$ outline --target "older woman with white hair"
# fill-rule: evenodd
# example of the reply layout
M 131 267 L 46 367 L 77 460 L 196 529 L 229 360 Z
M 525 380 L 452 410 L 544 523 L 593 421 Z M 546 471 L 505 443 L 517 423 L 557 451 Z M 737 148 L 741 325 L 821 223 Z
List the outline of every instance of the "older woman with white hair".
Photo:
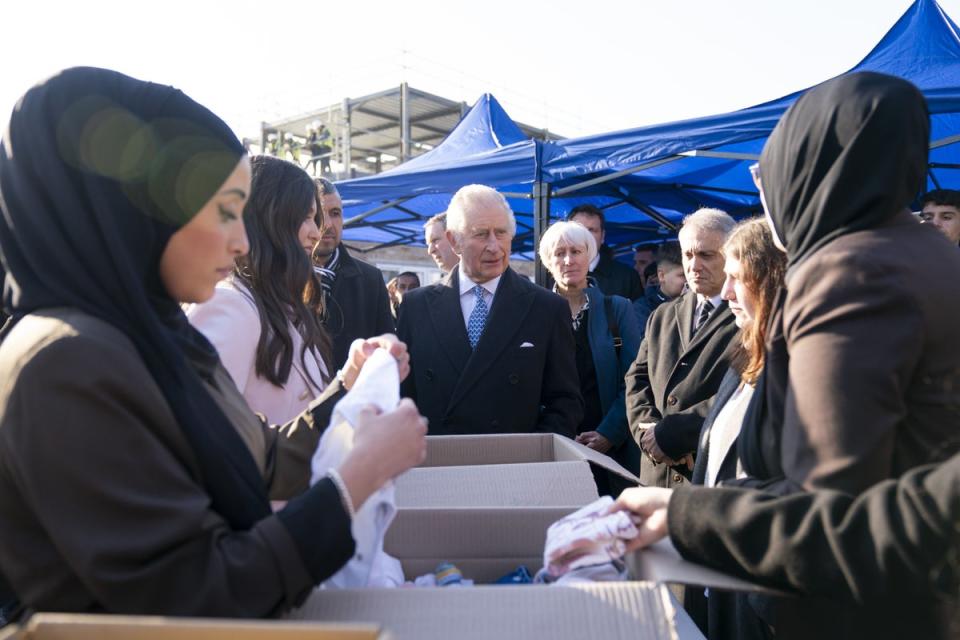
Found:
M 541 260 L 554 278 L 554 290 L 568 301 L 576 346 L 576 361 L 584 407 L 584 416 L 577 429 L 577 441 L 612 457 L 633 473 L 639 472 L 640 452 L 629 431 L 626 417 L 624 376 L 639 348 L 642 332 L 628 299 L 618 296 L 607 296 L 598 288 L 589 286 L 588 278 L 589 266 L 598 251 L 594 237 L 587 228 L 577 222 L 557 222 L 548 229 L 541 239 L 539 252 Z M 623 486 L 616 476 L 597 477 L 601 491 L 616 495 Z

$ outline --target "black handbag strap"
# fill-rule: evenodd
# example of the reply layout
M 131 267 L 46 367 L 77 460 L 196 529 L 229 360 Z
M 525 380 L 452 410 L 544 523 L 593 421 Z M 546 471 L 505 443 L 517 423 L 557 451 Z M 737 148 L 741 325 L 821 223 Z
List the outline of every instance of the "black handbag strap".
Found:
M 616 316 L 613 309 L 612 297 L 604 295 L 604 306 L 607 319 L 609 332 L 613 338 L 613 342 L 617 358 L 619 359 L 622 346 L 622 341 Z

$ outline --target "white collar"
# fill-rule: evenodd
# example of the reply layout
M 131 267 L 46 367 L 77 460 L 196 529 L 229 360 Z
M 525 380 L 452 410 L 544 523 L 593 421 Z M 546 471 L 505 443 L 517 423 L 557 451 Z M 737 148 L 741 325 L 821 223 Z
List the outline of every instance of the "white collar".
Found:
M 600 259 L 600 255 L 599 250 L 597 254 L 591 261 L 589 265 L 589 272 L 595 271 L 599 263 Z
M 697 294 L 697 306 L 698 308 L 702 306 L 705 300 L 709 299 L 714 309 L 718 308 L 722 301 L 722 293 L 709 298 L 707 298 L 701 294 Z
M 459 292 L 461 296 L 470 291 L 478 284 L 493 296 L 495 294 L 503 274 L 482 284 L 472 281 L 463 271 L 462 264 L 458 264 L 456 268 L 458 269 Z

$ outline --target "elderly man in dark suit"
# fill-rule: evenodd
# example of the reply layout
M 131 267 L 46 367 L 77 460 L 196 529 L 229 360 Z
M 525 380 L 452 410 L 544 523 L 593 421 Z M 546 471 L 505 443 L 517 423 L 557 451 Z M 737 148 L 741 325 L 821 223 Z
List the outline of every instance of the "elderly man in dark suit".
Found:
M 685 218 L 679 235 L 683 266 L 690 290 L 676 299 L 661 305 L 653 312 L 635 361 L 626 376 L 626 404 L 630 428 L 642 451 L 640 480 L 645 486 L 672 487 L 689 481 L 700 432 L 711 402 L 728 367 L 727 354 L 737 330 L 732 313 L 720 296 L 724 279 L 722 246 L 735 222 L 726 213 L 713 209 L 701 209 Z
M 343 204 L 335 184 L 324 178 L 316 178 L 318 197 L 323 219 L 322 234 L 313 254 L 315 270 L 320 277 L 325 295 L 324 324 L 331 336 L 334 366 L 338 369 L 345 365 L 351 343 L 355 340 L 394 332 L 394 321 L 382 273 L 374 266 L 353 258 L 341 242 L 343 226 Z
M 447 213 L 447 236 L 461 262 L 442 282 L 409 292 L 399 310 L 398 337 L 407 344 L 411 359 L 411 373 L 404 382 L 402 392 L 416 402 L 421 414 L 428 418 L 432 435 L 528 432 L 552 432 L 573 437 L 583 414 L 569 306 L 562 298 L 520 277 L 508 267 L 516 221 L 503 196 L 490 187 L 469 184 L 454 195 Z

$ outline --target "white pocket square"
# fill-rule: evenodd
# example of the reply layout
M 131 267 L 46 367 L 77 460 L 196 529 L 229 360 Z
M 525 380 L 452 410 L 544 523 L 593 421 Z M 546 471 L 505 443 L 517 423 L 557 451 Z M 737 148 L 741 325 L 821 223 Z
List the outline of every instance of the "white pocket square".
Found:
M 530 348 L 534 347 L 534 344 L 530 342 L 523 342 L 520 346 L 520 348 Z

